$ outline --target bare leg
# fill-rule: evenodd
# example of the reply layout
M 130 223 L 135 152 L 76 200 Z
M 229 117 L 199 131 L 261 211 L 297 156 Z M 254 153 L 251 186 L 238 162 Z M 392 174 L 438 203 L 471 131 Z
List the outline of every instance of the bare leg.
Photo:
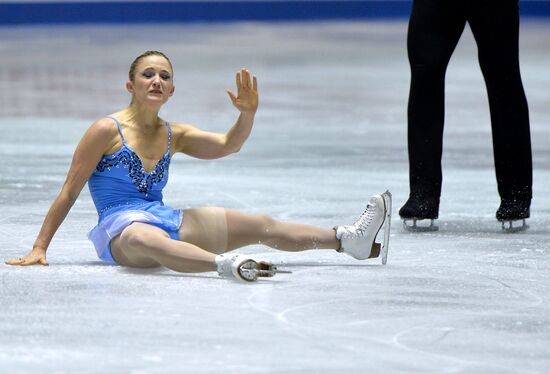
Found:
M 215 259 L 215 254 L 206 251 L 192 244 L 171 239 L 165 231 L 157 227 L 148 224 L 136 222 L 124 229 L 122 233 L 111 241 L 111 248 L 113 256 L 118 263 L 125 266 L 138 267 L 153 267 L 161 265 L 178 272 L 207 272 L 216 270 Z
M 277 221 L 270 217 L 265 215 L 252 215 L 244 214 L 234 210 L 229 209 L 225 209 L 226 214 L 228 235 L 227 246 L 228 251 L 245 246 L 255 244 L 263 244 L 279 250 L 288 251 L 302 251 L 310 249 L 336 249 L 340 248 L 340 243 L 336 238 L 334 229 L 325 229 L 303 224 L 288 223 Z
M 185 210 L 180 235 L 181 241 L 171 239 L 165 231 L 152 225 L 137 222 L 130 225 L 117 237 L 110 242 L 113 256 L 118 264 L 134 267 L 153 267 L 161 265 L 178 272 L 204 272 L 216 270 L 215 255 L 251 244 L 263 244 L 273 248 L 288 251 L 303 251 L 309 249 L 340 249 L 340 243 L 336 238 L 334 230 L 318 228 L 308 225 L 279 222 L 266 215 L 248 215 L 232 210 L 220 208 L 209 208 L 205 210 L 201 209 Z

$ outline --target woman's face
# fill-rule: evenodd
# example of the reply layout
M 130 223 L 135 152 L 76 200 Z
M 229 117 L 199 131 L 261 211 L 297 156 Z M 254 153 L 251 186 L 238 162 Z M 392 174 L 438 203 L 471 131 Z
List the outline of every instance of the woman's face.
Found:
M 141 59 L 136 68 L 135 73 L 134 80 L 127 82 L 127 88 L 129 92 L 133 94 L 134 100 L 143 105 L 157 109 L 166 102 L 173 93 L 175 88 L 173 81 L 173 73 L 169 62 L 163 56 L 153 55 Z

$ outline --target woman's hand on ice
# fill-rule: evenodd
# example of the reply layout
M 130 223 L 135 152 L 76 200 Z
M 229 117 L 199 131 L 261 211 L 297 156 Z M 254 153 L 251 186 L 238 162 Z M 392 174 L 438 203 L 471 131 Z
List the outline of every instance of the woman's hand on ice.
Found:
M 6 264 L 11 265 L 29 266 L 30 265 L 40 264 L 45 266 L 49 266 L 46 256 L 46 250 L 42 248 L 38 247 L 34 247 L 27 255 L 22 258 L 6 261 Z

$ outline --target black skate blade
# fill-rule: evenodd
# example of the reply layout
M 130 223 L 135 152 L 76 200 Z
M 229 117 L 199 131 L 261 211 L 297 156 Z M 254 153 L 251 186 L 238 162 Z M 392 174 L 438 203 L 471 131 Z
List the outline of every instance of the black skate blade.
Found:
M 506 233 L 513 233 L 525 231 L 530 227 L 526 224 L 526 220 L 524 219 L 520 219 L 518 220 L 502 220 L 500 221 L 502 225 L 502 231 Z M 514 226 L 514 223 L 519 223 L 519 226 Z
M 381 255 L 382 265 L 386 265 L 389 247 L 389 242 L 391 226 L 392 194 L 388 191 L 387 191 L 381 195 L 384 199 L 386 214 L 383 225 L 384 233 L 383 241 L 381 245 L 381 252 L 380 250 Z
M 434 219 L 409 218 L 403 218 L 403 224 L 406 231 L 413 232 L 434 232 L 439 230 L 438 226 L 434 224 Z M 429 221 L 429 225 L 424 225 L 425 221 Z M 419 222 L 422 222 L 422 225 L 418 225 Z

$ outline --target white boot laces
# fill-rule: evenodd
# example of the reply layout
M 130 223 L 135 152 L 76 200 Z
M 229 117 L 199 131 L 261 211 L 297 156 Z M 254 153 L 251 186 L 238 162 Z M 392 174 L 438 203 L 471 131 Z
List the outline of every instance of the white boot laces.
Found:
M 368 203 L 366 208 L 365 210 L 354 224 L 354 225 L 357 230 L 357 235 L 358 235 L 362 236 L 364 232 L 368 227 L 372 221 L 375 215 L 376 210 L 376 206 L 372 204 Z
M 339 226 L 337 232 L 337 239 L 341 240 L 344 239 L 353 240 L 364 236 L 366 231 L 373 220 L 375 216 L 376 210 L 376 205 L 368 203 L 366 209 L 356 221 L 353 225 Z

